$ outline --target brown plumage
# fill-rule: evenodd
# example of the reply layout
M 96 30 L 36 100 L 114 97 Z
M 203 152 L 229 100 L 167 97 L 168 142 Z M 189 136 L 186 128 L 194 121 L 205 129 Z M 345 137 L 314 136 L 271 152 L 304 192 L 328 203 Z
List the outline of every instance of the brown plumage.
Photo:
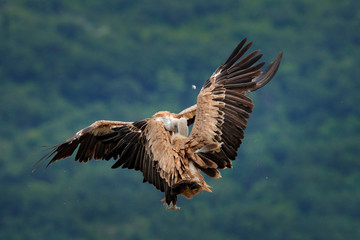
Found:
M 139 170 L 143 173 L 144 182 L 148 182 L 161 191 L 165 193 L 165 204 L 172 209 L 176 209 L 177 195 L 182 195 L 189 198 L 203 190 L 211 192 L 199 170 L 211 177 L 216 178 L 221 176 L 218 169 L 232 168 L 232 160 L 236 159 L 238 149 L 244 136 L 244 131 L 253 106 L 252 100 L 246 96 L 246 93 L 257 90 L 267 84 L 277 72 L 282 57 L 282 53 L 263 71 L 259 70 L 265 63 L 257 63 L 262 55 L 255 51 L 243 57 L 253 42 L 246 44 L 246 38 L 237 46 L 224 64 L 220 65 L 212 75 L 204 84 L 197 98 L 197 104 L 190 107 L 177 114 L 163 111 L 157 113 L 151 118 L 133 122 L 108 121 L 100 120 L 83 129 L 64 142 L 54 146 L 49 153 L 42 158 L 37 163 L 50 158 L 49 165 L 58 160 L 69 157 L 78 149 L 74 161 L 86 162 L 92 159 L 99 160 L 117 160 L 111 168 L 125 168 Z M 187 126 L 194 124 L 189 136 Z

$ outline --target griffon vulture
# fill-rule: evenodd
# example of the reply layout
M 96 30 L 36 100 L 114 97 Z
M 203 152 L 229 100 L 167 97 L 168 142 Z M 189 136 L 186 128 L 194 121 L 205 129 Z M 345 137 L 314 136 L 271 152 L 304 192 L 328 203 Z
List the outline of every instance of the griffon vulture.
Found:
M 197 103 L 177 114 L 166 111 L 161 111 L 155 114 L 150 118 L 134 122 L 128 122 L 100 120 L 81 130 L 64 142 L 52 147 L 50 152 L 37 162 L 41 162 L 46 159 L 50 159 L 47 166 L 58 160 L 70 157 L 78 147 L 74 161 L 86 162 L 92 159 L 97 160 L 109 160 L 113 158 L 116 162 L 111 168 L 125 168 L 139 170 L 143 173 L 143 182 L 148 182 L 165 194 L 164 200 L 168 209 L 179 209 L 176 205 L 178 194 L 190 198 L 203 190 L 211 192 L 200 171 L 213 178 L 220 178 L 219 169 L 232 168 L 232 160 L 236 159 L 238 149 L 244 136 L 244 131 L 253 106 L 252 100 L 245 95 L 262 87 L 270 81 L 277 71 L 282 57 L 282 53 L 263 71 L 259 70 L 265 63 L 257 63 L 262 56 L 258 50 L 244 56 L 252 44 L 244 39 L 238 44 L 224 64 L 220 65 L 204 84 L 197 97 Z M 188 135 L 188 127 L 193 124 L 192 132 Z

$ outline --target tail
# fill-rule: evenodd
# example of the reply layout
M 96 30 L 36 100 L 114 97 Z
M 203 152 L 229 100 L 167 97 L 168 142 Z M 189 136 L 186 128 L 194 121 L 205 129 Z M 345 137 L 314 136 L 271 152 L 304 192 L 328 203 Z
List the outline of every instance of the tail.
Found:
M 207 185 L 205 181 L 203 181 L 199 183 L 195 181 L 187 180 L 182 180 L 173 186 L 172 188 L 165 192 L 165 198 L 162 200 L 167 207 L 167 209 L 177 210 L 181 208 L 176 205 L 177 201 L 177 195 L 182 195 L 187 198 L 190 199 L 201 191 L 203 190 L 211 192 L 210 188 L 211 187 Z
M 172 190 L 174 194 L 178 195 L 180 194 L 190 199 L 195 195 L 199 193 L 200 191 L 204 190 L 210 192 L 211 192 L 209 184 L 208 186 L 205 181 L 198 182 L 196 181 L 186 180 L 182 180 L 173 186 Z

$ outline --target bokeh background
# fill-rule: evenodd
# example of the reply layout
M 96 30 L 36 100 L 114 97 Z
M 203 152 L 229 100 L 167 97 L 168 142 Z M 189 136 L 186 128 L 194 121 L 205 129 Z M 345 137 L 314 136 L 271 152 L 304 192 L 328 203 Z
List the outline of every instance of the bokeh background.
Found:
M 360 0 L 298 0 L 206 1 L 86 0 L 0 0 L 0 239 L 263 239 L 360 239 L 360 56 Z M 223 178 L 217 180 L 207 179 L 214 193 L 203 192 L 191 200 L 179 198 L 180 211 L 166 211 L 160 200 L 164 195 L 148 184 L 142 184 L 141 172 L 110 168 L 113 162 L 74 163 L 73 158 L 60 161 L 46 169 L 42 167 L 32 174 L 32 164 L 46 153 L 43 147 L 61 142 L 98 119 L 133 121 L 149 117 L 157 111 L 167 109 L 175 113 L 195 103 L 197 94 L 203 83 L 244 37 L 254 42 L 252 50 L 261 49 L 267 62 L 272 61 L 281 50 L 285 54 L 276 77 L 265 87 L 251 94 L 255 107 L 233 168 L 222 171 Z

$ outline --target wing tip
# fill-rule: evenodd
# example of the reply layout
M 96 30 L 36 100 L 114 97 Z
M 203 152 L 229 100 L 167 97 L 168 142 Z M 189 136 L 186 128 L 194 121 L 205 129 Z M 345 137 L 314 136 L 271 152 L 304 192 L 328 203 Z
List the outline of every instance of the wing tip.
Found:
M 282 50 L 278 55 L 276 59 L 268 65 L 268 66 L 262 74 L 252 80 L 256 83 L 256 84 L 255 88 L 250 91 L 254 91 L 266 85 L 274 76 L 277 72 L 281 62 L 283 54 Z
M 32 168 L 31 172 L 34 173 L 38 170 L 38 168 L 44 164 L 48 159 L 53 158 L 46 164 L 45 168 L 46 168 L 54 162 L 56 161 L 55 157 L 52 157 L 55 153 L 57 152 L 57 147 L 58 149 L 59 145 L 54 145 L 50 147 L 46 147 L 48 148 L 44 150 L 49 152 L 47 153 L 33 164 L 31 168 Z

